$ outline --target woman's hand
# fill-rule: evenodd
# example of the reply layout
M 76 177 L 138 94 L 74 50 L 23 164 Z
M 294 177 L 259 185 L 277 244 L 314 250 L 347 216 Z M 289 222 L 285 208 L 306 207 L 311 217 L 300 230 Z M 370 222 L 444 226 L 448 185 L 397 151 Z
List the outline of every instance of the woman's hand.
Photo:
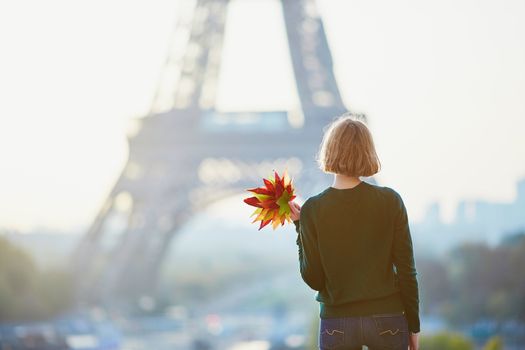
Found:
M 291 211 L 291 217 L 292 221 L 299 220 L 300 216 L 301 206 L 293 201 L 289 201 L 288 203 L 290 207 Z
M 419 348 L 418 339 L 419 333 L 411 333 L 410 331 L 409 342 L 409 350 L 418 350 Z

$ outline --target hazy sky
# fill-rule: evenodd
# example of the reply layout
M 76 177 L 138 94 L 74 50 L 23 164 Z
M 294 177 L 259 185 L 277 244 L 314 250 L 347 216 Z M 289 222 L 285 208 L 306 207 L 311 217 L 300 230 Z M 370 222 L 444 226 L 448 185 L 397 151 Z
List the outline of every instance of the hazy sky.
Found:
M 348 107 L 367 113 L 383 167 L 377 178 L 383 184 L 397 189 L 405 199 L 411 219 L 419 220 L 430 201 L 439 201 L 444 207 L 444 217 L 450 220 L 459 199 L 514 200 L 516 180 L 525 176 L 525 9 L 523 0 L 457 1 L 318 0 L 334 57 L 337 79 Z M 142 115 L 148 110 L 178 11 L 178 2 L 165 0 L 119 1 L 2 1 L 0 8 L 0 227 L 25 229 L 44 228 L 63 230 L 81 229 L 90 222 L 122 169 L 128 152 L 125 133 L 128 118 Z M 294 107 L 296 99 L 279 4 L 274 0 L 233 0 L 229 14 L 218 104 L 221 109 L 269 109 Z

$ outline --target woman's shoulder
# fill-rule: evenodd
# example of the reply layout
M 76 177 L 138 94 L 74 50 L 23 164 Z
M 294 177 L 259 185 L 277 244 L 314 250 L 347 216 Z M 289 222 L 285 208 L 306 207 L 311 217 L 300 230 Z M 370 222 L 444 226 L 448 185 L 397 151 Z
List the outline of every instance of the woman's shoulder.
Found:
M 386 187 L 392 198 L 393 199 L 389 202 L 391 203 L 391 207 L 397 212 L 402 211 L 406 211 L 406 209 L 404 201 L 400 193 L 394 189 L 389 187 Z
M 309 209 L 314 207 L 318 204 L 316 204 L 319 199 L 321 194 L 320 193 L 311 196 L 306 199 L 302 205 L 301 209 Z
M 396 204 L 402 203 L 403 201 L 401 195 L 397 190 L 392 187 L 388 186 L 383 186 L 376 184 L 370 184 L 370 187 L 383 196 L 387 199 L 391 201 Z
M 399 197 L 400 198 L 401 196 L 397 190 L 389 186 L 377 186 L 379 187 L 386 193 L 390 195 L 395 197 Z

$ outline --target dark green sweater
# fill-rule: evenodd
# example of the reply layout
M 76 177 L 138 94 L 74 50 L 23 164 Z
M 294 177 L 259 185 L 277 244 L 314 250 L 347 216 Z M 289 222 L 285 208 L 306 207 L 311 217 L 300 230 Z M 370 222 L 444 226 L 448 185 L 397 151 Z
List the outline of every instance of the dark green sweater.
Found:
M 406 209 L 401 196 L 393 189 L 363 182 L 353 188 L 341 189 L 330 187 L 306 200 L 301 209 L 300 219 L 294 221 L 298 234 L 297 241 L 301 276 L 307 285 L 317 291 L 316 300 L 320 302 L 320 318 L 326 318 L 353 316 L 362 316 L 381 313 L 405 312 L 410 332 L 420 332 L 418 285 L 411 238 Z

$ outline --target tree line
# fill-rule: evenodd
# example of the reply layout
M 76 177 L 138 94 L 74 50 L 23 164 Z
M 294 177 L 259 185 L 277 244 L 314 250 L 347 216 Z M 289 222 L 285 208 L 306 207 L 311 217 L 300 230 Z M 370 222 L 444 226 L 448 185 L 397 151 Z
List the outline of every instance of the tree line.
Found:
M 70 308 L 73 302 L 72 276 L 64 270 L 56 269 L 39 269 L 30 255 L 0 236 L 0 322 L 22 322 L 48 319 L 64 312 Z
M 525 322 L 525 275 L 523 271 L 525 264 L 525 232 L 520 232 L 506 237 L 496 246 L 492 247 L 485 243 L 463 243 L 453 249 L 440 259 L 432 259 L 418 258 L 416 262 L 421 289 L 421 296 L 422 312 L 430 314 L 436 314 L 445 318 L 451 326 L 459 326 L 468 325 L 479 320 L 486 319 L 498 322 L 506 320 L 513 320 Z

